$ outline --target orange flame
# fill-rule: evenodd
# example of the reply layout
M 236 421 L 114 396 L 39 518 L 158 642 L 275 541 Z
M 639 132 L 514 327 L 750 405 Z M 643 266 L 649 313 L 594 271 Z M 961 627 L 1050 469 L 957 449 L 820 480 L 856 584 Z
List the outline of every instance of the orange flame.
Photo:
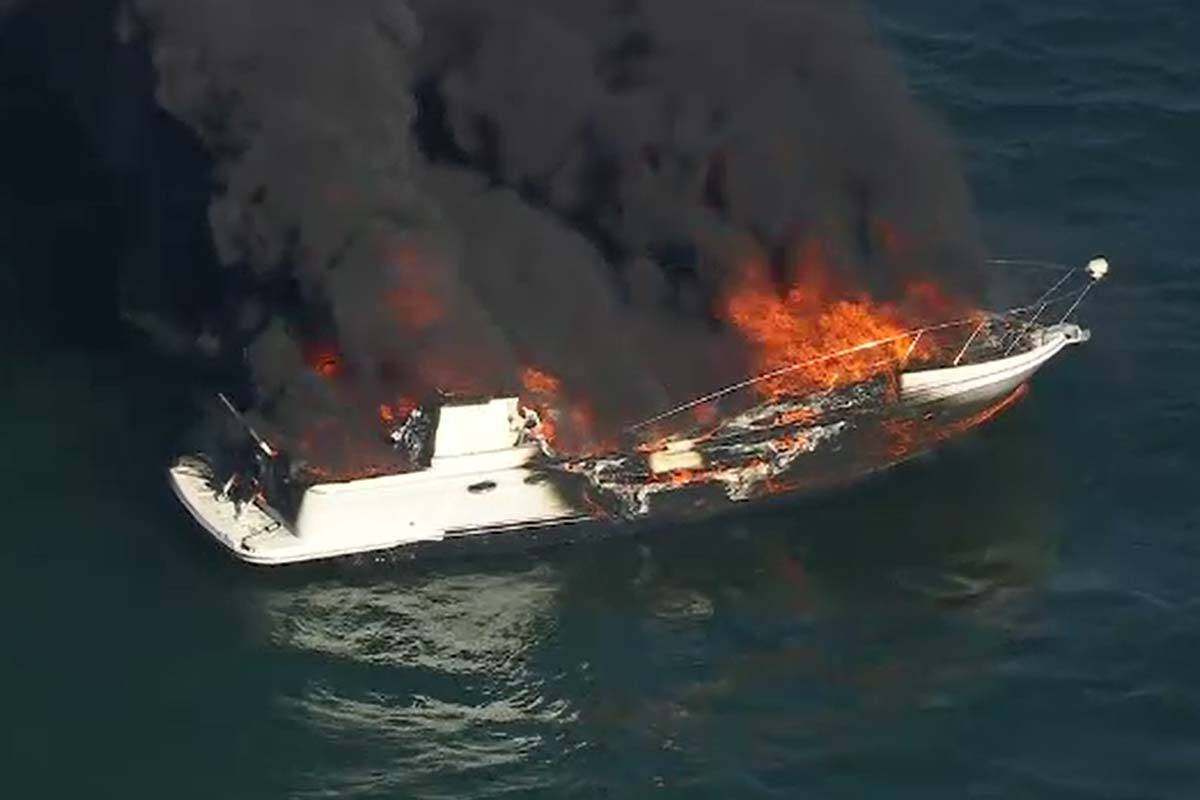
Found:
M 318 344 L 308 347 L 305 353 L 305 362 L 315 373 L 326 379 L 334 379 L 341 373 L 341 357 L 335 348 L 328 344 Z
M 892 372 L 908 361 L 929 359 L 941 353 L 934 336 L 917 337 L 908 333 L 932 316 L 945 317 L 960 309 L 933 282 L 914 280 L 891 302 L 878 301 L 840 284 L 823 243 L 815 238 L 802 248 L 791 272 L 797 279 L 783 289 L 773 282 L 767 264 L 753 260 L 744 261 L 717 309 L 749 346 L 756 374 L 788 369 L 785 373 L 755 384 L 766 399 L 847 385 Z M 557 452 L 574 455 L 615 449 L 615 444 L 598 434 L 597 418 L 615 426 L 609 408 L 598 408 L 558 376 L 538 366 L 529 365 L 520 370 L 521 402 L 539 413 L 539 433 Z M 403 333 L 420 337 L 446 319 L 447 309 L 454 309 L 454 296 L 440 280 L 435 253 L 417 242 L 396 242 L 384 256 L 390 269 L 380 299 L 389 306 L 395 326 Z M 453 346 L 424 348 L 427 357 L 411 365 L 411 381 L 397 389 L 414 394 L 432 387 L 469 394 L 489 393 L 511 380 L 471 366 L 472 352 Z M 340 378 L 346 365 L 334 345 L 320 344 L 305 348 L 305 361 L 313 372 L 330 381 Z M 376 406 L 380 422 L 390 427 L 404 420 L 416 405 L 406 397 L 371 396 L 361 405 L 366 410 Z M 880 220 L 872 233 L 889 254 L 912 254 L 914 244 L 892 225 Z M 709 401 L 690 408 L 692 423 L 702 429 L 720 421 L 720 407 Z M 794 427 L 814 420 L 815 412 L 801 409 L 780 414 L 777 425 Z M 879 345 L 830 358 L 831 353 L 858 348 L 871 341 Z M 700 474 L 685 473 L 670 479 L 685 482 L 696 480 Z
M 666 481 L 675 486 L 683 486 L 696 481 L 701 474 L 697 471 L 688 469 L 680 469 L 668 473 L 665 477 Z
M 522 371 L 521 381 L 525 391 L 522 398 L 526 403 L 537 411 L 540 422 L 539 434 L 552 446 L 557 446 L 557 418 L 560 401 L 561 381 L 549 373 L 527 365 Z
M 821 243 L 815 241 L 804 248 L 803 259 L 797 271 L 802 277 L 799 283 L 781 291 L 771 283 L 764 264 L 752 261 L 744 262 L 738 281 L 726 299 L 724 309 L 726 317 L 753 347 L 758 373 L 796 367 L 784 374 L 757 384 L 760 391 L 769 398 L 847 385 L 887 372 L 911 358 L 930 358 L 938 353 L 932 337 L 925 337 L 913 348 L 916 337 L 908 332 L 918 325 L 903 309 L 949 308 L 951 304 L 933 283 L 913 282 L 898 305 L 876 301 L 863 294 L 836 289 Z M 834 357 L 830 355 L 874 342 L 879 344 Z
M 407 418 L 418 405 L 414 400 L 406 397 L 401 397 L 393 403 L 380 403 L 378 407 L 379 417 L 380 421 L 387 425 L 391 425 L 398 421 Z
M 528 393 L 538 396 L 553 397 L 561 393 L 561 381 L 556 377 L 546 372 L 533 367 L 527 367 L 523 370 L 521 378 L 523 386 Z
M 527 366 L 522 370 L 521 381 L 524 388 L 522 400 L 537 411 L 541 422 L 539 431 L 549 444 L 560 452 L 578 454 L 588 451 L 612 449 L 615 445 L 598 435 L 595 414 L 590 403 L 582 399 L 569 398 L 564 390 L 561 379 L 545 370 Z

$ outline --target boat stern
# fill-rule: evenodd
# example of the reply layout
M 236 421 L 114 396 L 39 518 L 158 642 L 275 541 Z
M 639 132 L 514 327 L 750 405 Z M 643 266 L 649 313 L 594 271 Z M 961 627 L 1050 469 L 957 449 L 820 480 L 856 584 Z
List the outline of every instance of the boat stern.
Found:
M 213 486 L 211 469 L 203 459 L 190 456 L 178 459 L 168 470 L 168 479 L 174 493 L 193 518 L 225 549 L 241 560 L 253 563 L 271 564 L 291 560 L 280 556 L 290 549 L 288 545 L 298 541 L 294 532 L 277 516 L 254 500 L 239 503 Z

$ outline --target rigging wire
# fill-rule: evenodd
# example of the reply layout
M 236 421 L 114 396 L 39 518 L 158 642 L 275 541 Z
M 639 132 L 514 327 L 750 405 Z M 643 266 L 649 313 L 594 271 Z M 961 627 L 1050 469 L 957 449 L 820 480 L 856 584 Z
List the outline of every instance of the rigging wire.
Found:
M 709 393 L 630 426 L 625 429 L 630 434 L 668 418 L 766 381 L 780 377 L 816 364 L 843 357 L 914 336 L 914 343 L 909 349 L 909 355 L 915 347 L 915 343 L 923 334 L 979 322 L 980 314 L 943 323 L 908 330 L 892 336 L 867 342 L 789 365 L 758 375 Z M 1065 272 L 1061 278 L 1032 303 L 984 316 L 996 320 L 1015 316 L 1037 308 L 1037 312 L 1024 326 L 1014 341 L 1018 341 L 1048 306 L 1074 299 L 1074 302 L 1059 321 L 1064 322 L 1082 301 L 1094 283 L 1090 282 L 1081 289 L 1069 291 L 1057 297 L 1054 295 L 1079 268 L 1046 262 L 1018 259 L 991 259 L 986 263 L 999 266 L 1025 266 Z

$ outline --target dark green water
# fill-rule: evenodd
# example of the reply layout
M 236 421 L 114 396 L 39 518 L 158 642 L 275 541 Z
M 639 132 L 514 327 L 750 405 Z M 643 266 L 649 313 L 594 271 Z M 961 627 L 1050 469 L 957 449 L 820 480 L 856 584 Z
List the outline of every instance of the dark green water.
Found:
M 882 25 L 918 91 L 959 139 L 989 241 L 996 251 L 1077 261 L 1103 250 L 1115 272 L 1082 313 L 1096 336 L 1042 373 L 1029 399 L 987 430 L 870 484 L 780 511 L 560 551 L 422 566 L 346 564 L 267 574 L 233 564 L 209 546 L 171 499 L 161 472 L 186 395 L 182 369 L 116 337 L 95 345 L 48 333 L 41 316 L 4 292 L 0 426 L 6 613 L 0 659 L 5 700 L 0 775 L 10 797 L 476 797 L 506 795 L 605 797 L 1195 797 L 1200 790 L 1200 327 L 1200 156 L 1200 8 L 1189 2 L 878 0 Z M 21 158 L 9 155 L 2 180 L 18 182 L 28 201 L 87 216 L 20 173 Z M 80 258 L 68 241 L 35 253 L 2 246 L 2 258 Z M 84 278 L 58 288 L 69 307 L 95 288 Z

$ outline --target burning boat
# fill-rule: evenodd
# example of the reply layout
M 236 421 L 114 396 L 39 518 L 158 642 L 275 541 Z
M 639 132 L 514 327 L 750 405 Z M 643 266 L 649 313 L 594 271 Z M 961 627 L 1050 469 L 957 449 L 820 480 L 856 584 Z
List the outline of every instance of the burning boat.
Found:
M 211 454 L 182 457 L 169 470 L 170 483 L 184 507 L 215 540 L 244 562 L 273 565 L 384 551 L 419 552 L 423 547 L 454 542 L 497 542 L 518 536 L 568 540 L 580 526 L 612 526 L 709 514 L 732 505 L 844 483 L 905 460 L 992 418 L 1019 399 L 1033 374 L 1068 346 L 1088 341 L 1089 331 L 1068 320 L 1091 288 L 1109 269 L 1106 261 L 1096 258 L 1083 269 L 1069 270 L 1032 304 L 905 330 L 783 366 L 706 395 L 627 428 L 622 442 L 583 454 L 558 451 L 551 421 L 517 397 L 449 398 L 409 409 L 388 433 L 412 468 L 342 481 L 307 472 L 259 434 L 222 398 L 244 433 L 245 454 L 239 459 L 220 459 Z M 841 379 L 800 391 L 787 377 L 817 366 Z M 1068 305 L 1056 322 L 1042 319 L 1058 302 Z

